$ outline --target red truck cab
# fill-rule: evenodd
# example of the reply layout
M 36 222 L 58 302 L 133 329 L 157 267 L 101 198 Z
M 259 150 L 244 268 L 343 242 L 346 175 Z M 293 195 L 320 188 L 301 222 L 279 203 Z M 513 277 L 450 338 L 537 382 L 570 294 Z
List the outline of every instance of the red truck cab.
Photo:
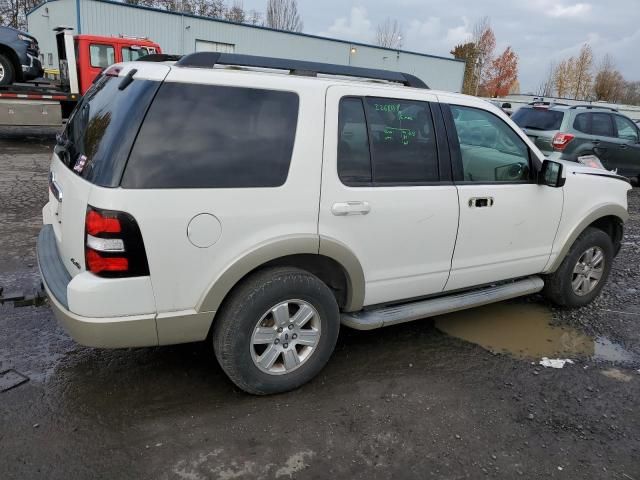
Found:
M 113 37 L 80 34 L 73 36 L 74 41 L 80 94 L 84 94 L 91 85 L 97 75 L 105 68 L 115 63 L 130 61 L 134 61 L 141 57 L 149 54 L 162 53 L 158 44 L 145 38 L 129 37 L 125 36 Z

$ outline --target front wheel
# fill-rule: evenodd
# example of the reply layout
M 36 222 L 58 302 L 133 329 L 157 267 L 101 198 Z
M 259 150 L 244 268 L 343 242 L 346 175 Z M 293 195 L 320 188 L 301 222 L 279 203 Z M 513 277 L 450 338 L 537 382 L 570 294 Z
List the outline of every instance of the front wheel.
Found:
M 557 271 L 546 278 L 543 294 L 552 301 L 560 306 L 577 307 L 583 306 L 589 303 L 599 295 L 610 273 L 614 250 L 611 238 L 603 231 L 589 226 L 576 240 Z
M 216 319 L 213 332 L 214 350 L 220 365 L 231 380 L 241 389 L 252 394 L 269 394 L 287 391 L 299 387 L 317 375 L 327 362 L 334 349 L 340 326 L 339 310 L 333 293 L 322 281 L 308 272 L 294 268 L 275 268 L 257 272 L 242 282 L 232 293 Z
M 5 55 L 0 54 L 0 85 L 10 85 L 14 82 L 15 74 L 13 66 L 9 59 Z

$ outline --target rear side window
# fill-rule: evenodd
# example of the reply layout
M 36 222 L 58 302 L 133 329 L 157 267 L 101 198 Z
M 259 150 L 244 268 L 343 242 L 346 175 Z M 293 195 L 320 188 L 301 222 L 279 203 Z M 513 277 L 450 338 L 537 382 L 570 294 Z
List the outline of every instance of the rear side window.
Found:
M 105 76 L 101 76 L 83 97 L 72 114 L 63 135 L 64 145 L 56 145 L 56 152 L 66 165 L 88 181 L 97 185 L 107 187 L 114 187 L 118 185 L 132 145 L 145 113 L 160 84 L 159 82 L 139 79 L 134 81 L 122 90 L 118 88 L 123 78 Z
M 591 115 L 587 113 L 577 115 L 574 121 L 574 129 L 583 133 L 590 134 L 589 123 L 589 115 Z
M 163 83 L 149 110 L 131 153 L 122 181 L 124 188 L 219 188 L 276 187 L 285 184 L 288 173 L 295 139 L 299 101 L 296 93 L 246 88 L 175 83 Z
M 534 108 L 521 108 L 512 116 L 512 120 L 521 128 L 539 130 L 559 130 L 563 119 L 564 113 L 560 111 Z
M 350 186 L 369 185 L 417 185 L 439 181 L 438 158 L 434 129 L 429 104 L 425 102 L 373 97 L 346 97 L 341 100 L 339 111 L 338 174 L 343 183 Z
M 591 129 L 591 135 L 598 135 L 610 137 L 614 137 L 613 128 L 610 115 L 606 113 L 591 113 L 591 120 L 592 124 Z

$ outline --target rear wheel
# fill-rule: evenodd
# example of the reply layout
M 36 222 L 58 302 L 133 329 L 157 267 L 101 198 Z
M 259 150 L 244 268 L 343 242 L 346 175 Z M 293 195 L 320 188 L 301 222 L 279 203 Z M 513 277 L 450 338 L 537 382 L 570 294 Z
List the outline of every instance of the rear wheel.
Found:
M 305 271 L 293 268 L 276 268 L 258 272 L 249 277 L 238 286 L 225 303 L 214 326 L 213 337 L 215 354 L 222 368 L 233 382 L 244 391 L 254 394 L 269 394 L 283 392 L 299 387 L 313 378 L 325 365 L 334 349 L 338 334 L 340 323 L 338 307 L 333 293 L 320 279 Z
M 547 277 L 543 294 L 555 303 L 562 306 L 578 307 L 588 304 L 599 295 L 610 273 L 614 248 L 610 237 L 603 231 L 590 226 L 577 238 L 557 271 Z
M 5 55 L 0 54 L 0 85 L 9 85 L 14 82 L 15 74 L 13 66 L 9 59 Z

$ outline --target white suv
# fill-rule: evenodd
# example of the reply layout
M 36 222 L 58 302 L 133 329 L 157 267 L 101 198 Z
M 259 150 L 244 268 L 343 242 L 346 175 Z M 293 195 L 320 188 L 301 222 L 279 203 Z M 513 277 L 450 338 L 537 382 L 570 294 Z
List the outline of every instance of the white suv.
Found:
M 603 287 L 620 244 L 627 213 L 628 182 L 613 174 L 574 163 L 550 162 L 500 109 L 474 97 L 429 90 L 419 79 L 400 73 L 229 54 L 195 53 L 174 63 L 160 61 L 117 64 L 102 74 L 76 108 L 53 153 L 50 175 L 50 198 L 43 210 L 44 225 L 38 241 L 38 258 L 44 284 L 58 319 L 79 343 L 103 348 L 163 345 L 211 339 L 221 366 L 239 388 L 257 394 L 285 391 L 307 382 L 323 368 L 332 353 L 341 323 L 357 329 L 375 328 L 542 291 L 558 305 L 581 306 L 593 300 Z

